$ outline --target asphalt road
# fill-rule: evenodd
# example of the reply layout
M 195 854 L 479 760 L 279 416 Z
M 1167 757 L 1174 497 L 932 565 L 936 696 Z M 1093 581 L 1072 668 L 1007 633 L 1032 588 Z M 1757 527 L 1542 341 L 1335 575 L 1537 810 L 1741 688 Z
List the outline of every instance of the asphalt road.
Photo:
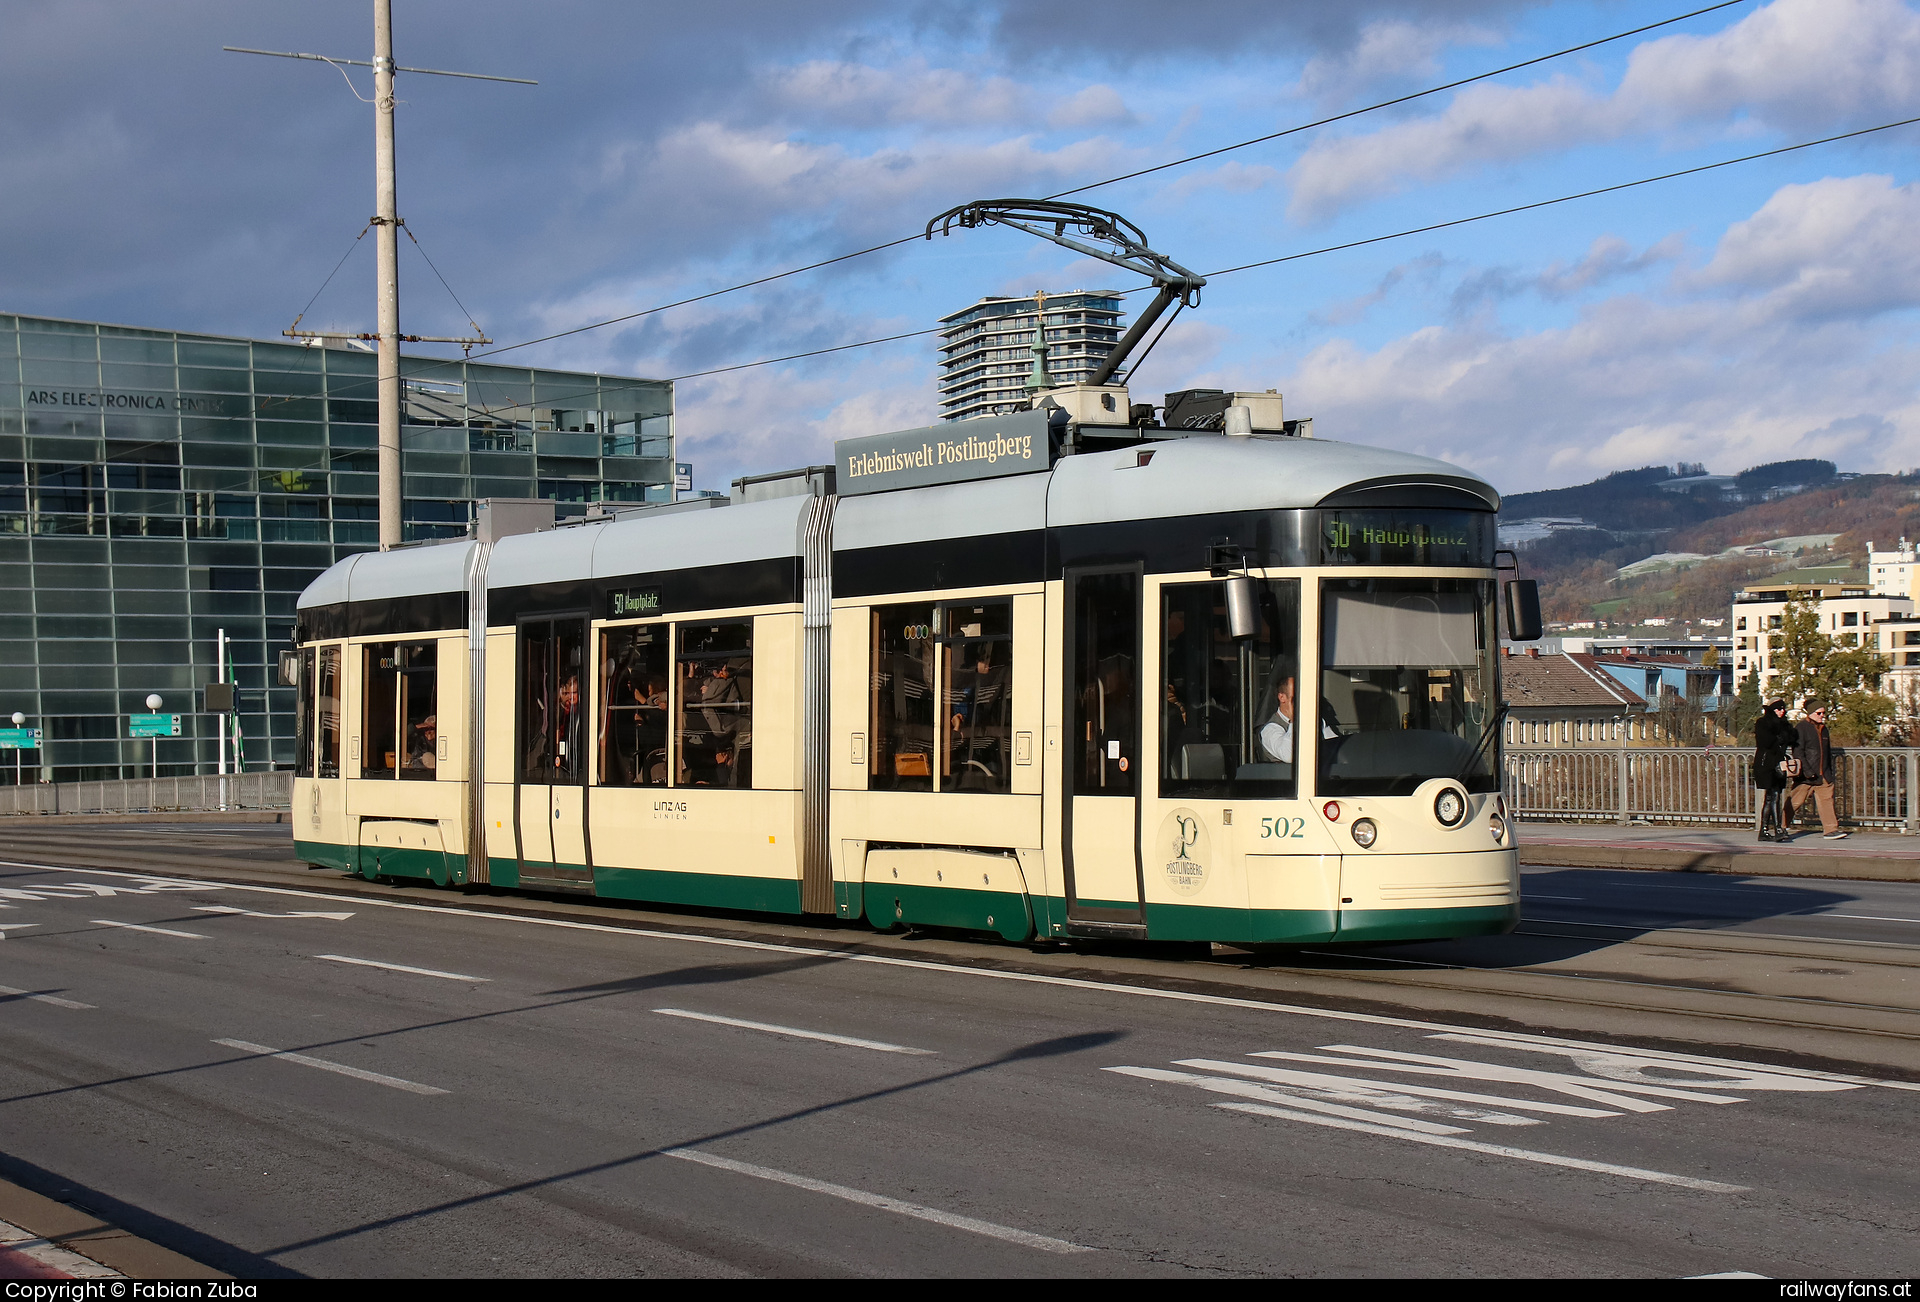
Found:
M 1523 915 L 1530 920 L 1596 924 L 1634 929 L 1705 928 L 1746 933 L 1913 946 L 1920 945 L 1920 883 L 1758 877 L 1695 873 L 1532 867 L 1523 869 Z
M 335 1276 L 1004 1275 L 1685 1276 L 1739 1270 L 1777 1277 L 1911 1275 L 1920 1256 L 1916 1086 L 1854 1073 L 1494 1029 L 1483 1019 L 1235 999 L 1169 983 L 1140 986 L 789 943 L 646 931 L 573 919 L 500 916 L 414 898 L 351 898 L 68 867 L 0 869 L 0 1176 L 64 1183 L 133 1230 L 234 1273 Z M 1592 925 L 1653 926 L 1652 908 L 1692 925 L 1852 926 L 1836 912 L 1919 914 L 1912 892 L 1830 890 L 1813 913 L 1742 896 L 1649 901 L 1597 874 L 1552 870 L 1527 882 Z

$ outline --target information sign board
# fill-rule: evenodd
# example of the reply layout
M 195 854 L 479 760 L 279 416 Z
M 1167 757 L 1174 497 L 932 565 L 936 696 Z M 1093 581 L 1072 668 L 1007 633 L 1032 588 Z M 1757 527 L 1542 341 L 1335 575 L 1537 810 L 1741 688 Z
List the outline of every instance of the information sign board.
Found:
M 134 738 L 180 736 L 180 714 L 134 714 L 130 716 L 130 736 Z
M 9 728 L 0 728 L 0 750 L 11 749 L 39 749 L 42 732 L 39 728 Z
M 836 442 L 836 490 L 841 497 L 899 489 L 1043 471 L 1052 467 L 1052 451 L 1048 438 L 1048 411 L 1034 410 Z

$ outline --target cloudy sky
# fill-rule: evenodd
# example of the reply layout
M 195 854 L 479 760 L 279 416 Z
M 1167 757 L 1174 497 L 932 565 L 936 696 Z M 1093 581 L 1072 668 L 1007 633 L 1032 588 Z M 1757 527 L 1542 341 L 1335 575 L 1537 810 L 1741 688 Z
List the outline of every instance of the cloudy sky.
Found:
M 488 334 L 509 345 L 914 233 L 936 212 L 974 198 L 1055 193 L 1672 17 L 1712 0 L 1526 3 L 1522 0 L 1029 0 L 957 4 L 894 0 L 547 0 L 394 0 L 400 63 L 538 78 L 537 88 L 415 76 L 400 87 L 401 214 Z M 1617 194 L 1216 278 L 1139 372 L 1135 401 L 1190 384 L 1280 390 L 1323 436 L 1419 451 L 1472 467 L 1509 492 L 1568 484 L 1622 467 L 1690 460 L 1724 472 L 1787 456 L 1826 456 L 1855 471 L 1920 466 L 1919 124 Z M 318 289 L 372 209 L 370 83 L 364 71 L 220 53 L 221 44 L 370 57 L 369 0 L 0 0 L 0 310 L 274 338 Z M 1078 195 L 1134 219 L 1162 252 L 1202 272 L 1344 243 L 1920 115 L 1920 9 L 1896 0 L 1749 0 L 1677 24 L 1400 106 Z M 634 322 L 500 354 L 500 359 L 665 378 L 921 328 L 984 294 L 1133 285 L 1127 276 L 1015 232 L 991 229 L 910 245 Z M 677 424 L 700 485 L 822 459 L 833 439 L 933 420 L 935 349 L 918 339 L 681 382 Z M 363 240 L 306 324 L 359 330 L 372 323 L 372 249 Z M 413 333 L 461 333 L 465 318 L 403 241 L 403 322 Z

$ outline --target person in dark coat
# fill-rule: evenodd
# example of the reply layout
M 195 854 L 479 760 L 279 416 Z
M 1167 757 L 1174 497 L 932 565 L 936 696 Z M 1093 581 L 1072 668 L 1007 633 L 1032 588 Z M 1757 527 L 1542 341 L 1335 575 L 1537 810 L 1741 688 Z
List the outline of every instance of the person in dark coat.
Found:
M 1799 763 L 1799 771 L 1788 799 L 1788 820 L 1793 819 L 1810 797 L 1816 801 L 1824 832 L 1824 840 L 1844 839 L 1848 834 L 1840 829 L 1835 808 L 1833 774 L 1833 753 L 1827 726 L 1827 709 L 1824 702 L 1810 697 L 1803 704 L 1804 717 L 1797 726 L 1794 754 Z
M 1782 825 L 1781 810 L 1782 791 L 1790 784 L 1784 767 L 1797 741 L 1797 729 L 1787 718 L 1787 705 L 1784 699 L 1776 699 L 1765 706 L 1755 725 L 1756 747 L 1752 768 L 1753 785 L 1761 792 L 1758 822 L 1758 839 L 1763 842 L 1787 840 L 1789 835 Z

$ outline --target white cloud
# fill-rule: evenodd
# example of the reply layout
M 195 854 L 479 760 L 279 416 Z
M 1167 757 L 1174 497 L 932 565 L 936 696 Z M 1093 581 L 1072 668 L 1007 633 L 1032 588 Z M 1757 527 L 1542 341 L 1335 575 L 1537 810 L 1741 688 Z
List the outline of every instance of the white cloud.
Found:
M 1309 148 L 1291 170 L 1291 214 L 1304 220 L 1324 216 L 1347 204 L 1480 165 L 1651 130 L 1747 118 L 1780 129 L 1821 129 L 1908 114 L 1920 93 L 1920 16 L 1897 0 L 1776 0 L 1722 31 L 1708 36 L 1674 35 L 1647 41 L 1634 49 L 1618 88 L 1608 94 L 1562 76 L 1520 87 L 1484 84 L 1464 89 L 1440 113 L 1353 136 L 1328 138 Z
M 1458 45 L 1494 43 L 1495 39 L 1488 30 L 1451 23 L 1418 24 L 1397 19 L 1386 19 L 1367 24 L 1352 47 L 1338 55 L 1320 54 L 1307 62 L 1298 84 L 1301 94 L 1324 101 L 1336 101 L 1384 82 L 1415 75 L 1433 75 L 1440 69 L 1438 54 L 1445 48 Z
M 1920 350 L 1910 325 L 1884 318 L 1888 310 L 1920 306 L 1920 254 L 1911 248 L 1920 184 L 1895 188 L 1886 177 L 1861 176 L 1783 187 L 1752 217 L 1728 229 L 1704 269 L 1676 276 L 1657 296 L 1621 295 L 1590 305 L 1569 326 L 1526 332 L 1504 332 L 1484 313 L 1453 325 L 1425 327 L 1370 351 L 1342 338 L 1322 344 L 1300 360 L 1286 384 L 1292 412 L 1314 416 L 1324 437 L 1406 447 L 1474 468 L 1507 491 L 1556 486 L 1632 465 L 1697 459 L 1723 471 L 1793 456 L 1827 456 L 1854 470 L 1895 470 L 1920 464 L 1920 396 L 1914 381 Z M 1679 255 L 1671 238 L 1636 255 L 1624 242 L 1602 237 L 1577 264 L 1551 267 L 1537 282 L 1576 290 Z
M 775 104 L 802 112 L 808 120 L 870 126 L 910 123 L 943 126 L 979 125 L 1032 122 L 1038 115 L 1032 92 L 1024 85 L 1004 76 L 980 77 L 957 69 L 931 67 L 922 58 L 887 67 L 848 62 L 815 60 L 775 72 L 767 78 Z M 1092 87 L 1081 95 L 1104 89 L 1116 102 L 1118 98 L 1106 87 Z
M 1661 263 L 1674 261 L 1682 255 L 1685 242 L 1676 234 L 1667 237 L 1637 254 L 1625 240 L 1613 235 L 1602 235 L 1595 239 L 1584 257 L 1570 265 L 1558 261 L 1535 277 L 1534 287 L 1548 299 L 1562 299 L 1592 288 L 1599 284 L 1643 271 Z
M 1056 129 L 1108 126 L 1122 127 L 1135 125 L 1138 120 L 1116 90 L 1106 84 L 1093 84 L 1057 104 L 1048 115 L 1048 125 Z
M 1920 182 L 1897 187 L 1887 175 L 1862 175 L 1782 187 L 1753 217 L 1729 227 L 1711 261 L 1693 279 L 1693 284 L 1762 292 L 1772 312 L 1798 318 L 1859 317 L 1920 305 L 1920 244 L 1913 237 L 1920 224 Z

